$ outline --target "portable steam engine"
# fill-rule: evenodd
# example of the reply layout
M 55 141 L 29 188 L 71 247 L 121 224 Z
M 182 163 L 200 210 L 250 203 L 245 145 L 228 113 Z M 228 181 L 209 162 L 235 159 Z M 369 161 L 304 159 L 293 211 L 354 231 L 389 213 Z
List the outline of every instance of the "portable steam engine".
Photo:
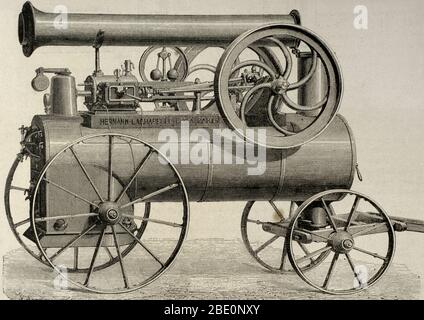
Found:
M 21 149 L 7 179 L 5 197 L 6 211 L 13 233 L 25 249 L 40 262 L 55 269 L 72 284 L 90 291 L 110 293 L 132 291 L 149 284 L 169 268 L 180 250 L 188 229 L 189 217 L 189 201 L 248 201 L 240 222 L 243 240 L 251 255 L 264 267 L 276 273 L 295 272 L 310 285 L 326 293 L 341 294 L 359 291 L 372 285 L 383 275 L 392 260 L 395 248 L 395 231 L 424 231 L 423 222 L 388 216 L 381 206 L 365 195 L 350 190 L 355 175 L 361 179 L 357 164 L 354 138 L 346 120 L 338 114 L 343 88 L 341 71 L 335 55 L 322 39 L 301 25 L 299 13 L 295 10 L 287 15 L 152 15 L 68 14 L 65 28 L 56 28 L 56 14 L 39 11 L 26 2 L 19 17 L 19 40 L 27 57 L 41 46 L 92 46 L 95 54 L 95 71 L 78 85 L 68 68 L 38 68 L 31 87 L 37 91 L 51 90 L 44 95 L 45 115 L 35 115 L 30 126 L 22 127 Z M 240 157 L 233 163 L 219 163 L 215 150 L 224 147 L 228 140 L 186 139 L 183 130 L 213 136 L 216 131 L 228 129 L 241 141 L 231 140 L 234 155 L 240 144 L 253 147 L 254 154 L 265 151 L 264 170 L 259 174 L 248 174 L 251 163 Z M 135 74 L 133 62 L 128 59 L 110 75 L 101 71 L 101 46 L 132 46 L 147 47 L 140 59 L 139 68 L 141 82 Z M 18 221 L 11 205 L 11 194 L 24 192 L 29 206 L 29 217 Z M 202 151 L 207 160 L 199 163 L 176 161 L 162 150 L 178 148 L 181 157 Z M 26 159 L 30 165 L 29 187 L 19 187 L 13 184 L 14 176 Z M 159 139 L 168 130 L 177 133 L 178 139 Z M 213 52 L 220 52 L 219 62 L 204 61 L 214 56 Z M 77 107 L 83 99 L 86 110 L 82 111 Z

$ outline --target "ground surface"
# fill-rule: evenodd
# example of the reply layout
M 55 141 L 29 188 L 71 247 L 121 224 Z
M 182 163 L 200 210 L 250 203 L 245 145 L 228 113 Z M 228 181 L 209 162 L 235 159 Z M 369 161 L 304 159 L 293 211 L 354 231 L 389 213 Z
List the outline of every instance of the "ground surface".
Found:
M 160 278 L 145 288 L 128 294 L 116 295 L 103 295 L 84 292 L 77 290 L 56 290 L 53 285 L 54 273 L 35 260 L 21 249 L 10 252 L 4 257 L 3 270 L 3 292 L 11 299 L 332 299 L 336 298 L 361 299 L 417 299 L 420 295 L 421 287 L 419 276 L 410 272 L 406 266 L 397 264 L 392 265 L 389 270 L 375 286 L 361 293 L 344 297 L 337 297 L 319 293 L 305 283 L 296 274 L 275 275 L 261 268 L 248 254 L 241 241 L 235 241 L 215 239 L 188 240 L 172 268 Z

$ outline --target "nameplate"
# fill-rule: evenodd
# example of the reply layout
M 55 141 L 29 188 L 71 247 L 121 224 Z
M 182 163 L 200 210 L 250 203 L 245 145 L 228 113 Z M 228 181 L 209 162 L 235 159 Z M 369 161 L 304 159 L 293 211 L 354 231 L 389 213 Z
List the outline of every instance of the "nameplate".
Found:
M 152 115 L 144 114 L 146 115 L 130 114 L 87 114 L 83 116 L 84 120 L 83 125 L 90 128 L 100 129 L 117 128 L 123 129 L 126 128 L 171 128 L 180 127 L 182 122 L 188 122 L 189 126 L 195 128 L 214 128 L 219 127 L 222 122 L 222 117 L 218 114 L 172 114 L 173 115 L 167 114 L 162 115 L 158 114 Z

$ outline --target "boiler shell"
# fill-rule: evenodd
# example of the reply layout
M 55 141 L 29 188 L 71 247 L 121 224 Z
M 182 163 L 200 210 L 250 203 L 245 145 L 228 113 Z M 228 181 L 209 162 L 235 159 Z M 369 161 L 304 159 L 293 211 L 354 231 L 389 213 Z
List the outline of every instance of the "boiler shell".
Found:
M 244 164 L 222 164 L 218 163 L 194 164 L 174 163 L 188 191 L 189 200 L 198 202 L 209 201 L 289 200 L 294 201 L 302 201 L 319 192 L 329 189 L 350 189 L 354 178 L 356 161 L 355 143 L 351 130 L 343 117 L 338 115 L 325 131 L 314 140 L 298 148 L 285 150 L 266 149 L 266 168 L 262 175 L 248 175 L 248 169 L 254 167 L 244 161 Z M 82 127 L 80 117 L 36 116 L 33 121 L 33 125 L 42 131 L 44 139 L 44 156 L 46 160 L 51 159 L 59 151 L 77 139 L 85 136 L 111 132 L 107 130 Z M 145 156 L 147 149 L 134 147 L 130 157 L 128 146 L 122 143 L 114 147 L 114 170 L 122 183 L 129 182 L 135 167 Z M 156 190 L 173 179 L 167 176 L 170 170 L 166 166 L 152 164 L 150 168 L 142 172 L 142 177 L 136 180 L 137 194 L 145 194 Z M 107 172 L 107 157 L 100 154 L 105 150 L 105 140 L 78 145 L 78 154 L 88 168 L 95 162 L 104 166 L 103 171 Z M 82 179 L 80 168 L 72 157 L 61 157 L 52 168 L 57 167 L 55 179 L 59 181 Z M 159 128 L 147 128 L 143 129 L 113 129 L 112 132 L 136 137 L 160 149 L 164 144 L 158 142 Z M 180 193 L 170 191 L 151 200 L 154 201 L 176 201 L 180 199 Z M 208 157 L 212 158 L 213 143 L 207 143 Z M 34 175 L 41 170 L 42 164 L 32 168 Z M 50 186 L 50 200 L 54 201 L 54 192 Z M 298 116 L 297 121 L 308 121 L 307 117 Z M 89 184 L 84 179 L 75 183 Z M 189 149 L 193 148 L 195 144 L 189 143 Z M 177 127 L 175 132 L 180 133 Z

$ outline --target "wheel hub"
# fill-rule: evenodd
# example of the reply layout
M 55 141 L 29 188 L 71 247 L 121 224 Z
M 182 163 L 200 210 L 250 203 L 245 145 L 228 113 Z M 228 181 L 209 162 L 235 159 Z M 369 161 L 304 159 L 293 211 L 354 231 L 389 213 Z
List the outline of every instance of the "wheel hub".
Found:
M 274 94 L 280 95 L 287 91 L 288 87 L 289 89 L 290 84 L 287 80 L 281 77 L 280 77 L 276 79 L 271 83 L 271 89 Z
M 345 231 L 340 231 L 338 232 L 337 232 L 331 237 L 330 244 L 335 252 L 343 254 L 346 253 L 350 252 L 354 246 L 354 240 L 352 236 L 352 235 Z
M 104 202 L 99 205 L 99 217 L 101 221 L 109 225 L 113 225 L 119 222 L 120 221 L 122 216 L 119 210 L 117 203 L 113 202 Z

